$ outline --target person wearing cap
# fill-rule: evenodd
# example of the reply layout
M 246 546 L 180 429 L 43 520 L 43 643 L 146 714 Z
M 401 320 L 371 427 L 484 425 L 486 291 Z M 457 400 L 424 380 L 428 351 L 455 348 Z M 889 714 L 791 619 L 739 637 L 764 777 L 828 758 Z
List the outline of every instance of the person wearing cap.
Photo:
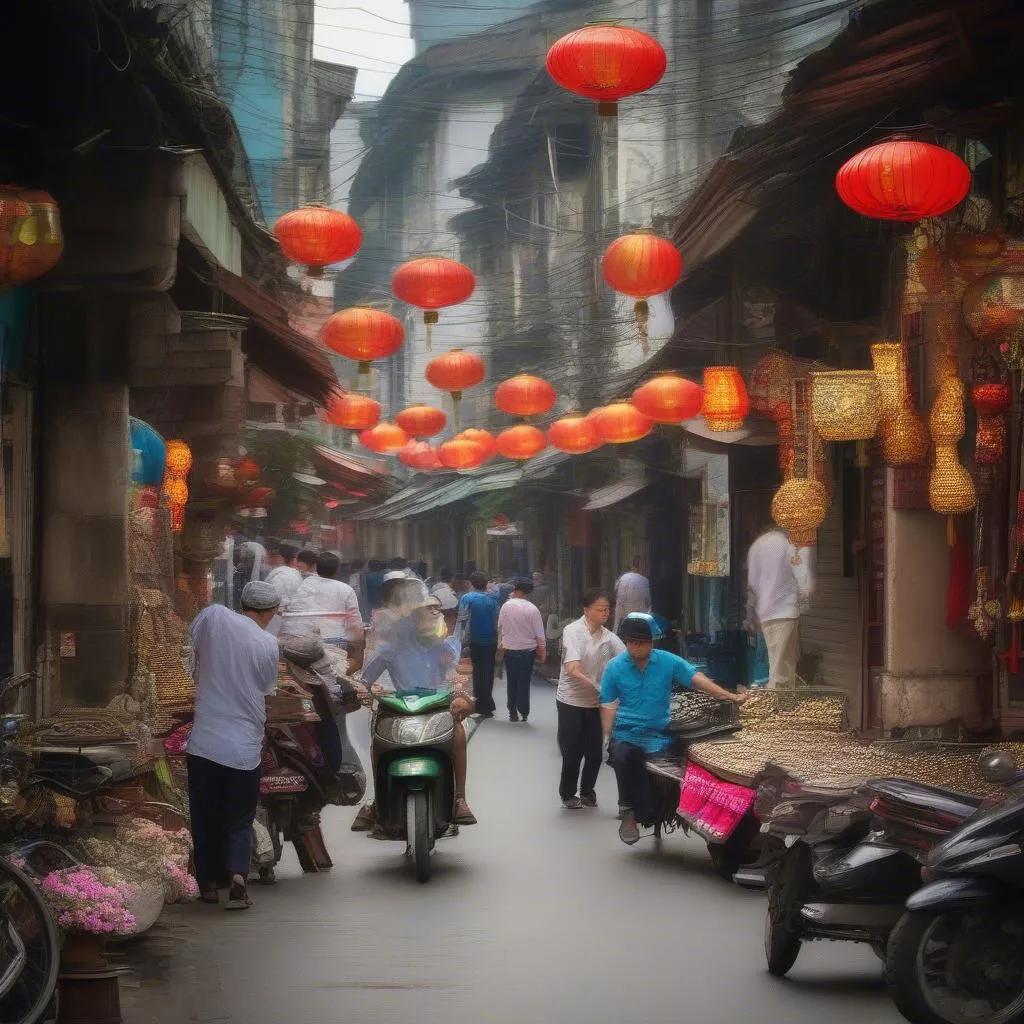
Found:
M 430 594 L 441 602 L 442 611 L 446 612 L 458 607 L 458 598 L 452 586 L 452 571 L 447 568 L 442 568 L 439 573 L 439 580 L 430 587 Z
M 303 582 L 303 576 L 295 564 L 299 550 L 295 545 L 271 540 L 267 546 L 267 561 L 271 568 L 266 577 L 266 581 L 275 587 L 282 605 L 293 597 Z
M 501 607 L 498 619 L 498 650 L 503 651 L 506 673 L 507 705 L 510 722 L 527 721 L 530 711 L 530 690 L 535 664 L 546 660 L 546 636 L 543 619 L 538 608 L 527 599 L 533 590 L 533 580 L 523 578 L 516 580 L 511 597 Z
M 196 686 L 195 714 L 187 748 L 188 794 L 197 878 L 202 902 L 218 903 L 220 887 L 229 887 L 228 909 L 244 909 L 251 905 L 246 886 L 251 856 L 252 829 L 259 795 L 260 767 L 266 717 L 265 698 L 278 687 L 279 651 L 277 640 L 266 631 L 281 601 L 273 585 L 259 580 L 246 584 L 240 595 L 241 613 L 215 603 L 195 617 L 189 630 L 191 667 Z
M 638 823 L 651 823 L 654 812 L 650 779 L 645 767 L 646 757 L 666 750 L 673 742 L 667 731 L 670 719 L 670 697 L 673 684 L 702 691 L 718 699 L 741 703 L 747 698 L 744 690 L 734 693 L 724 689 L 681 657 L 653 647 L 661 632 L 651 614 L 635 612 L 625 616 L 617 632 L 627 649 L 608 663 L 602 676 L 600 690 L 602 728 L 618 783 L 620 815 L 619 836 L 625 844 L 632 845 L 640 839 Z

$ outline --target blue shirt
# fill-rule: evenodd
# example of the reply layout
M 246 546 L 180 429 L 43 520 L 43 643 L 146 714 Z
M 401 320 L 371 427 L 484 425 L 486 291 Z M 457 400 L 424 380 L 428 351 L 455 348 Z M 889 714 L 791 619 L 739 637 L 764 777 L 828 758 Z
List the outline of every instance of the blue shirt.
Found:
M 499 609 L 498 603 L 492 595 L 482 591 L 473 591 L 462 596 L 460 600 L 458 620 L 460 624 L 469 621 L 468 643 L 475 644 L 497 643 L 497 621 Z
M 430 693 L 448 689 L 447 672 L 459 660 L 460 646 L 456 638 L 450 637 L 442 641 L 424 644 L 418 637 L 414 623 L 407 621 L 399 624 L 392 637 L 377 647 L 364 669 L 362 679 L 368 686 L 376 681 L 387 670 L 397 694 Z
M 617 656 L 608 663 L 602 676 L 600 690 L 600 704 L 605 705 L 619 702 L 612 734 L 613 739 L 633 744 L 650 753 L 655 753 L 670 745 L 672 740 L 666 733 L 670 719 L 670 694 L 674 682 L 689 688 L 697 671 L 689 662 L 669 652 L 654 649 L 646 667 L 641 673 L 628 651 Z

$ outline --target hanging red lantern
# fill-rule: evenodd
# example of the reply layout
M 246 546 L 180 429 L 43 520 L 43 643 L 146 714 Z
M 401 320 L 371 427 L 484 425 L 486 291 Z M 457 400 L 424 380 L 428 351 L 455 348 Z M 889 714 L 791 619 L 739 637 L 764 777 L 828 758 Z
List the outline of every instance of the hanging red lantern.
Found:
M 253 483 L 260 479 L 262 471 L 259 465 L 252 458 L 246 457 L 242 457 L 237 463 L 235 469 L 235 480 L 242 483 Z
M 396 424 L 411 437 L 422 438 L 431 437 L 441 432 L 447 424 L 447 416 L 442 410 L 427 405 L 419 404 L 407 408 L 398 413 L 395 419 Z
M 358 252 L 363 240 L 362 232 L 355 220 L 343 212 L 318 205 L 309 205 L 284 214 L 274 224 L 273 231 L 285 256 L 289 261 L 305 266 L 309 275 L 315 277 L 322 276 L 324 267 L 350 258 Z
M 552 385 L 542 378 L 526 374 L 520 374 L 501 383 L 494 392 L 494 404 L 500 410 L 511 415 L 525 417 L 544 414 L 552 409 L 556 400 L 556 393 Z
M 466 266 L 454 260 L 442 257 L 422 257 L 405 262 L 395 272 L 392 279 L 392 290 L 399 299 L 424 310 L 423 320 L 427 327 L 427 350 L 432 346 L 432 327 L 440 318 L 437 310 L 464 302 L 474 293 L 476 281 L 473 272 Z
M 351 392 L 340 395 L 332 395 L 325 410 L 327 422 L 336 426 L 353 430 L 364 430 L 374 427 L 380 420 L 381 408 L 380 403 L 367 396 Z
M 23 284 L 45 274 L 57 264 L 63 251 L 64 242 L 58 205 L 50 195 L 44 191 L 24 189 L 9 185 L 0 185 L 0 286 L 7 287 Z
M 654 38 L 638 30 L 618 25 L 589 25 L 565 35 L 555 42 L 548 52 L 546 66 L 551 78 L 566 90 L 598 102 L 598 114 L 615 117 L 619 100 L 651 88 L 661 80 L 667 65 L 666 51 Z
M 683 258 L 671 242 L 650 232 L 641 232 L 620 237 L 610 244 L 601 260 L 605 281 L 616 291 L 636 299 L 634 309 L 644 353 L 648 353 L 649 298 L 670 290 L 678 281 L 682 273 Z
M 669 373 L 658 376 L 646 382 L 633 393 L 632 403 L 642 414 L 658 423 L 677 424 L 696 417 L 702 409 L 704 397 L 702 388 L 695 383 L 678 375 Z
M 558 450 L 572 454 L 583 454 L 597 449 L 602 443 L 587 417 L 576 414 L 555 420 L 547 430 L 547 441 Z
M 392 454 L 397 452 L 405 446 L 409 439 L 404 430 L 392 423 L 383 420 L 371 428 L 363 431 L 359 435 L 359 443 L 368 450 L 381 454 Z
M 480 357 L 459 348 L 456 348 L 431 360 L 426 367 L 425 374 L 428 381 L 434 386 L 441 390 L 449 391 L 452 395 L 455 426 L 459 426 L 459 405 L 464 391 L 481 383 L 484 379 L 486 373 L 485 364 Z
M 401 347 L 405 334 L 401 321 L 387 312 L 371 307 L 351 307 L 333 314 L 324 324 L 321 333 L 322 342 L 333 351 L 347 358 L 358 361 L 359 374 L 368 374 L 371 361 L 389 357 Z
M 647 436 L 653 428 L 653 421 L 638 411 L 632 403 L 621 401 L 593 410 L 588 418 L 589 423 L 597 436 L 602 442 L 620 444 L 629 443 Z
M 453 439 L 441 444 L 437 451 L 440 462 L 445 468 L 453 470 L 463 470 L 476 468 L 485 461 L 485 451 L 480 445 L 460 435 Z
M 546 440 L 544 434 L 537 428 L 527 424 L 519 424 L 504 430 L 496 436 L 496 443 L 498 452 L 505 457 L 514 460 L 527 460 L 542 451 L 546 446 Z
M 430 450 L 430 446 L 426 441 L 410 440 L 397 452 L 399 460 L 405 465 L 413 469 L 421 469 L 424 462 L 425 457 Z
M 494 457 L 497 452 L 496 438 L 489 432 L 479 428 L 470 428 L 461 432 L 459 436 L 478 445 L 484 451 L 483 461 L 486 461 Z
M 724 432 L 741 429 L 745 417 L 749 414 L 750 403 L 746 386 L 738 369 L 733 366 L 706 367 L 703 374 L 704 396 L 703 412 L 707 428 L 713 431 Z
M 961 158 L 943 147 L 904 138 L 893 138 L 874 145 L 856 154 L 839 169 L 835 182 L 839 197 L 847 206 L 867 217 L 899 221 L 915 221 L 944 214 L 959 204 L 970 191 L 971 170 Z

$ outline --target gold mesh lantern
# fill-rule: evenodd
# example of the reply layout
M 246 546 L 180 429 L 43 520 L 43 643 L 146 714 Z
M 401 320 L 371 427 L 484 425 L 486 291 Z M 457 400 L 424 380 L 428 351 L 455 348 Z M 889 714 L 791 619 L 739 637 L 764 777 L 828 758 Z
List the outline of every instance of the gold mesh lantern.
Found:
M 810 374 L 811 396 L 811 414 L 815 429 L 825 441 L 849 441 L 870 439 L 876 432 L 879 420 L 879 391 L 874 371 L 860 370 L 815 372 Z
M 827 516 L 829 505 L 828 494 L 823 484 L 817 480 L 797 478 L 785 481 L 776 492 L 772 499 L 771 512 L 774 521 L 788 533 L 791 542 L 795 547 L 813 546 L 816 542 L 816 533 Z
M 910 396 L 905 347 L 901 342 L 884 342 L 871 345 L 871 353 L 879 394 L 879 405 L 882 418 L 880 428 L 883 456 L 886 463 L 895 466 L 920 463 L 927 453 L 928 443 L 927 429 Z
M 929 484 L 929 501 L 932 509 L 937 512 L 949 516 L 961 514 L 971 511 L 976 505 L 976 493 L 973 480 L 968 472 L 959 462 L 955 444 L 935 444 L 935 461 Z
M 928 450 L 929 438 L 927 428 L 921 416 L 914 409 L 903 409 L 891 416 L 884 418 L 880 428 L 881 443 L 884 461 L 891 466 L 897 466 L 919 464 L 924 460 Z
M 964 434 L 966 428 L 964 409 L 964 385 L 956 376 L 947 376 L 940 383 L 930 415 L 930 428 L 932 437 L 937 446 L 941 444 L 955 444 Z

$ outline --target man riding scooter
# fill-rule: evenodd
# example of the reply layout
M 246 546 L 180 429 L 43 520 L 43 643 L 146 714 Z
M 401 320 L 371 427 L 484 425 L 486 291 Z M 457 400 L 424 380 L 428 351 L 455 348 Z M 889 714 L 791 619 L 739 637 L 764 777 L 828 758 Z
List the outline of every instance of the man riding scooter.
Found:
M 619 837 L 627 845 L 634 845 L 640 838 L 639 823 L 650 823 L 654 818 L 651 778 L 645 767 L 646 758 L 667 749 L 675 742 L 667 731 L 670 721 L 670 699 L 673 683 L 700 690 L 718 699 L 742 704 L 746 699 L 746 692 L 733 693 L 723 688 L 682 658 L 667 651 L 655 650 L 655 643 L 663 634 L 652 614 L 635 612 L 624 616 L 617 633 L 626 645 L 626 651 L 609 661 L 602 676 L 600 690 L 602 729 L 609 746 L 610 760 L 615 771 L 619 790 L 620 823 Z

